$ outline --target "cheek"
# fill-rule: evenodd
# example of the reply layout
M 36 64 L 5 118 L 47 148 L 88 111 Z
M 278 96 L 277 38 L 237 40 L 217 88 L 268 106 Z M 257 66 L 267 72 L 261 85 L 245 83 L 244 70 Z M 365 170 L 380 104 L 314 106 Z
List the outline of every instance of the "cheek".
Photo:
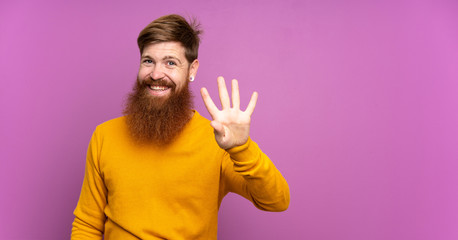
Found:
M 146 66 L 142 64 L 141 64 L 138 71 L 138 75 L 143 78 L 150 75 L 152 72 L 153 68 L 150 66 Z
M 168 76 L 173 79 L 178 79 L 180 75 L 180 72 L 176 70 L 169 70 L 165 72 L 167 76 Z
M 183 76 L 180 72 L 176 71 L 168 71 L 166 74 L 170 80 L 171 80 L 177 85 L 181 85 L 182 80 Z
M 142 68 L 144 69 L 140 68 L 138 72 L 138 74 L 139 78 L 143 79 L 147 76 L 149 75 L 149 71 L 146 70 L 148 69 Z
M 177 84 L 178 85 L 181 87 L 185 85 L 188 81 L 188 80 L 187 76 L 188 77 L 186 73 L 182 73 L 184 74 L 178 74 L 180 75 L 176 76 Z

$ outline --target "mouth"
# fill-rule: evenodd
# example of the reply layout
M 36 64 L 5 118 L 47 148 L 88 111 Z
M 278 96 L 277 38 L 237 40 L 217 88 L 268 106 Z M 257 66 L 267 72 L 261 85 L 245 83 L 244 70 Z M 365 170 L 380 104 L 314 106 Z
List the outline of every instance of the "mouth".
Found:
M 169 87 L 167 86 L 156 86 L 150 85 L 148 86 L 150 90 L 157 91 L 165 91 L 169 89 Z
M 169 86 L 161 85 L 148 85 L 148 88 L 151 95 L 157 96 L 161 96 L 165 95 L 171 91 L 171 88 Z

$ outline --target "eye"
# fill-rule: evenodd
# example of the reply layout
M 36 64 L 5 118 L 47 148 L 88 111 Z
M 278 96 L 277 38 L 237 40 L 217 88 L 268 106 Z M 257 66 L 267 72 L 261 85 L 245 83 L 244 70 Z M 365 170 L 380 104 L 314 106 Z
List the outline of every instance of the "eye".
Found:
M 170 66 L 174 66 L 177 64 L 173 61 L 167 61 L 167 65 Z
M 149 59 L 146 59 L 142 62 L 150 64 L 154 62 L 153 61 Z

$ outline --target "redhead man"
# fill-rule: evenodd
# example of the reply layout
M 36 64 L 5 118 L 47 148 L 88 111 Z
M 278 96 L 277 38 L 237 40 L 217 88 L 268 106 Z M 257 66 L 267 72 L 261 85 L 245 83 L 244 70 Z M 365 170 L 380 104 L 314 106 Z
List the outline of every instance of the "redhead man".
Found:
M 207 120 L 192 108 L 192 100 L 188 84 L 195 80 L 199 66 L 198 53 L 201 32 L 195 22 L 189 23 L 180 15 L 167 15 L 153 21 L 140 32 L 138 42 L 141 58 L 137 80 L 133 90 L 129 95 L 124 111 L 124 116 L 110 120 L 98 126 L 94 132 L 88 148 L 85 173 L 80 198 L 74 213 L 72 239 L 124 239 L 216 239 L 218 210 L 224 196 L 230 192 L 236 193 L 251 201 L 257 208 L 268 211 L 283 211 L 287 209 L 290 199 L 288 184 L 271 161 L 249 137 L 250 120 L 257 101 L 257 92 L 253 94 L 245 112 L 240 109 L 238 82 L 233 79 L 231 98 L 228 93 L 224 79 L 219 76 L 217 80 L 222 109 L 218 109 L 205 88 L 201 89 L 202 99 L 213 120 Z

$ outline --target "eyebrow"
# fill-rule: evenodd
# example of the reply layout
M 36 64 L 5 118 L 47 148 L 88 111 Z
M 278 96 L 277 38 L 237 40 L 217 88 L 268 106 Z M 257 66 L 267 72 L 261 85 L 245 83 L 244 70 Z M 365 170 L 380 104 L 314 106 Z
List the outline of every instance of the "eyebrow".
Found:
M 163 60 L 167 60 L 172 59 L 178 61 L 181 65 L 182 63 L 177 57 L 169 55 L 166 56 L 161 59 Z M 142 59 L 153 59 L 150 55 L 146 54 L 146 55 L 141 56 Z
M 182 64 L 180 60 L 180 59 L 177 58 L 173 56 L 166 56 L 162 59 L 165 60 L 173 59 L 177 61 L 181 64 Z

